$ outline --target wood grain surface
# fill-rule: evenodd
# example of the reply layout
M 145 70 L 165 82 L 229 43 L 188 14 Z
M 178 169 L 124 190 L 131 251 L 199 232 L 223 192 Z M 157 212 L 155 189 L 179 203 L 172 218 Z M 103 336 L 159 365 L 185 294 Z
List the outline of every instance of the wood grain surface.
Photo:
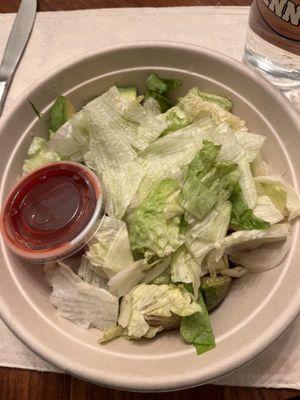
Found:
M 300 398 L 300 391 L 281 389 L 260 389 L 205 385 L 198 388 L 176 392 L 160 394 L 145 394 L 124 392 L 105 388 L 91 384 L 65 374 L 59 374 L 7 368 L 0 368 L 0 400 L 126 400 L 226 400 L 289 400 L 293 398 Z M 216 5 L 234 5 L 245 6 L 250 4 L 252 0 L 109 0 L 39 0 L 38 5 L 39 11 L 77 10 L 82 9 L 124 7 L 147 7 L 154 6 L 158 7 L 177 6 Z M 21 0 L 0 0 L 0 13 L 16 12 Z
M 272 389 L 255 389 L 206 385 L 196 388 L 177 392 L 173 392 L 158 394 L 152 394 L 132 393 L 104 388 L 99 386 L 93 385 L 67 375 L 6 368 L 0 369 L 0 400 L 104 400 L 210 400 L 286 400 L 294 398 L 299 392 L 294 390 Z

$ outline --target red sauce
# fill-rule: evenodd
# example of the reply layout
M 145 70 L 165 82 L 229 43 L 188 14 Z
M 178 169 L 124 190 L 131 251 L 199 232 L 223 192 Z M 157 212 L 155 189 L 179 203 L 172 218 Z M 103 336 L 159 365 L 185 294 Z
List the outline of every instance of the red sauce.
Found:
M 100 193 L 95 181 L 96 176 L 79 164 L 66 162 L 60 162 L 47 165 L 26 176 L 21 181 L 13 190 L 6 200 L 2 216 L 2 228 L 6 241 L 10 242 L 11 247 L 17 247 L 24 251 L 47 251 L 64 246 L 78 236 L 88 224 L 94 214 Z

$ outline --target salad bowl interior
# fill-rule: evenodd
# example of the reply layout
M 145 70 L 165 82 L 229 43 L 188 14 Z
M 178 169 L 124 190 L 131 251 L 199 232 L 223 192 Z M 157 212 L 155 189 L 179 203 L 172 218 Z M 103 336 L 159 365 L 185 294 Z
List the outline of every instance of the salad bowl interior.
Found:
M 100 384 L 131 390 L 154 391 L 178 389 L 203 383 L 228 373 L 248 362 L 264 350 L 287 328 L 297 315 L 300 307 L 299 267 L 298 222 L 293 227 L 291 250 L 278 268 L 259 274 L 249 274 L 234 282 L 226 299 L 210 316 L 216 340 L 216 349 L 197 357 L 194 349 L 184 343 L 176 331 L 165 332 L 148 341 L 129 341 L 121 338 L 102 346 L 98 346 L 99 331 L 95 329 L 83 330 L 67 320 L 58 317 L 49 300 L 50 290 L 44 278 L 44 272 L 42 266 L 26 263 L 8 251 L 1 241 L 0 298 L 0 315 L 12 331 L 35 352 L 65 371 Z M 0 160 L 1 176 L 1 201 L 19 177 L 32 136 L 47 136 L 44 125 L 33 113 L 28 100 L 31 100 L 41 112 L 46 114 L 55 98 L 62 93 L 68 96 L 78 110 L 88 101 L 114 85 L 136 85 L 140 93 L 144 93 L 146 79 L 150 72 L 180 80 L 184 83 L 176 92 L 176 97 L 180 97 L 194 86 L 200 87 L 203 91 L 231 96 L 234 106 L 233 113 L 246 121 L 249 131 L 267 136 L 263 157 L 272 172 L 283 176 L 297 189 L 299 182 L 300 161 L 297 153 L 300 146 L 300 124 L 297 116 L 285 99 L 267 83 L 240 64 L 208 50 L 181 44 L 163 43 L 136 43 L 102 50 L 73 61 L 54 72 L 23 94 L 1 123 L 0 145 L 3 153 Z

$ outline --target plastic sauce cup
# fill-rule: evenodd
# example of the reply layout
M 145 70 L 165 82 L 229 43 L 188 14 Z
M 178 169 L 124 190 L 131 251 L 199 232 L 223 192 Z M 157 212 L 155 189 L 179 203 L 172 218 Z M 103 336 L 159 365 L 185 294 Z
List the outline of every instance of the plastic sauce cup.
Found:
M 6 198 L 0 218 L 0 227 L 3 238 L 6 244 L 14 253 L 30 262 L 37 263 L 43 263 L 66 258 L 76 253 L 90 240 L 101 224 L 105 212 L 106 202 L 103 187 L 98 177 L 90 170 L 81 164 L 72 162 L 56 162 L 44 166 L 24 176 L 10 192 Z

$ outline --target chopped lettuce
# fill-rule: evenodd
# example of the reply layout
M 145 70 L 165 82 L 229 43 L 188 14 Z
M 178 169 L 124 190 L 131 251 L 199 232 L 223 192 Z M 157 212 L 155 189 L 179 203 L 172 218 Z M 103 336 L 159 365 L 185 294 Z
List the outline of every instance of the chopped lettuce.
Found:
M 290 234 L 291 228 L 288 223 L 283 223 L 281 224 L 275 224 L 271 226 L 268 230 L 249 230 L 239 231 L 235 232 L 230 235 L 226 236 L 222 241 L 216 243 L 215 250 L 214 249 L 216 261 L 221 258 L 224 253 L 230 255 L 239 251 L 244 250 L 250 250 L 258 247 L 263 244 L 268 243 L 274 243 L 282 241 L 287 239 Z
M 165 270 L 169 265 L 169 259 L 165 258 L 157 261 L 149 265 L 146 260 L 143 259 L 136 261 L 131 265 L 123 269 L 111 278 L 108 283 L 108 286 L 111 293 L 119 297 L 121 297 L 128 293 L 128 292 L 141 282 L 148 283 L 154 280 L 158 276 L 165 271 Z
M 98 141 L 93 139 L 90 142 L 90 151 L 85 154 L 84 158 L 86 165 L 97 173 L 102 180 L 107 194 L 107 212 L 109 216 L 121 219 L 132 199 L 144 175 L 143 168 L 137 159 L 134 151 L 130 146 L 117 137 L 119 135 L 110 134 L 105 139 L 105 135 L 101 136 L 102 139 Z
M 208 102 L 211 102 L 216 104 L 225 110 L 230 112 L 232 109 L 233 105 L 231 100 L 230 97 L 226 96 L 223 96 L 202 92 L 199 88 L 196 94 L 204 100 Z
M 201 306 L 194 302 L 191 294 L 183 287 L 178 287 L 174 285 L 154 285 L 140 284 L 125 296 L 122 300 L 118 322 L 120 326 L 127 329 L 127 335 L 131 338 L 137 339 L 143 337 L 148 337 L 150 326 L 146 318 L 153 317 L 162 317 L 171 318 L 173 314 L 183 317 L 191 315 L 201 310 Z
M 82 328 L 86 329 L 90 327 L 95 327 L 101 330 L 105 329 L 116 323 L 118 316 L 118 298 L 114 296 L 105 289 L 95 287 L 85 282 L 77 275 L 64 263 L 60 263 L 46 267 L 46 279 L 52 288 L 52 292 L 50 296 L 50 301 L 57 309 L 58 314 L 63 317 L 70 320 Z
M 251 209 L 255 206 L 257 199 L 257 193 L 256 189 L 255 182 L 252 176 L 250 165 L 246 160 L 245 157 L 238 162 L 239 168 L 240 173 L 241 171 L 241 176 L 239 182 L 244 200 L 249 208 Z
M 129 143 L 121 136 L 117 125 L 111 124 L 104 128 L 103 126 L 104 122 L 100 122 L 101 116 L 101 112 L 98 113 L 98 108 L 91 105 L 91 110 L 86 110 L 88 126 L 92 137 L 90 141 L 90 151 L 85 154 L 84 158 L 86 165 L 97 173 L 102 178 L 107 195 L 108 202 L 107 211 L 111 217 L 120 218 L 124 215 L 126 209 L 133 197 L 144 175 L 143 169 L 137 159 L 136 153 Z
M 28 173 L 46 164 L 61 161 L 61 157 L 56 151 L 47 149 L 47 141 L 40 137 L 34 137 L 30 146 L 28 150 L 28 158 L 24 159 L 23 170 L 24 174 Z
M 270 224 L 274 224 L 279 222 L 284 219 L 284 217 L 282 213 L 277 209 L 271 200 L 269 196 L 265 195 L 261 195 L 263 196 L 258 196 L 256 204 L 252 211 L 255 216 L 261 219 L 270 223 Z
M 174 90 L 181 86 L 182 86 L 182 82 L 180 80 L 176 79 L 168 79 L 160 77 L 156 74 L 155 73 L 151 73 L 147 79 L 147 85 L 148 89 L 155 92 L 160 94 L 164 94 L 169 91 Z
M 81 258 L 81 262 L 77 273 L 84 281 L 94 286 L 99 288 L 108 289 L 108 284 L 107 286 L 108 281 L 107 278 L 103 277 L 104 276 L 99 275 L 97 268 L 90 263 L 88 259 L 84 254 Z
M 212 132 L 214 125 L 210 119 L 204 119 L 196 124 L 169 134 L 155 141 L 144 151 L 139 154 L 139 160 L 145 172 L 145 176 L 138 190 L 134 200 L 138 205 L 147 195 L 162 179 L 171 178 L 181 179 L 183 176 L 183 168 L 189 164 L 203 146 L 202 141 Z
M 235 132 L 235 135 L 240 145 L 242 146 L 246 153 L 245 156 L 246 161 L 250 163 L 254 162 L 254 161 L 257 157 L 266 139 L 266 137 L 264 136 L 251 133 L 244 130 L 240 130 Z
M 215 341 L 209 317 L 201 292 L 199 292 L 198 302 L 201 309 L 196 313 L 190 316 L 186 316 L 181 320 L 180 333 L 183 338 L 185 342 L 193 344 L 196 349 L 198 355 L 207 352 L 215 347 Z
M 283 240 L 279 243 L 267 243 L 260 247 L 250 251 L 247 248 L 244 252 L 242 249 L 231 254 L 230 257 L 231 261 L 246 268 L 246 270 L 253 272 L 261 272 L 272 269 L 276 267 L 280 264 L 287 254 L 290 248 L 291 244 L 291 238 L 287 236 L 287 240 Z
M 124 328 L 123 328 L 119 325 L 112 325 L 112 326 L 105 330 L 98 341 L 99 344 L 103 344 L 122 336 L 123 332 L 124 332 Z
M 282 177 L 269 175 L 271 176 L 263 176 L 255 178 L 255 181 L 259 183 L 263 189 L 266 195 L 268 195 L 272 201 L 274 205 L 284 216 L 288 216 L 289 222 L 300 215 L 300 201 L 299 194 L 291 187 L 289 183 L 285 181 Z
M 181 246 L 172 254 L 170 267 L 171 275 L 171 281 L 175 283 L 191 283 L 193 286 L 194 295 L 197 296 L 198 291 L 200 284 L 201 266 L 197 264 L 188 250 L 185 246 Z
M 148 114 L 153 116 L 154 117 L 160 115 L 160 106 L 159 102 L 152 97 L 147 98 L 149 99 L 144 100 L 143 105 Z
M 169 284 L 171 280 L 170 272 L 170 268 L 168 266 L 168 268 L 163 271 L 165 272 L 163 272 L 151 281 L 149 283 L 160 285 L 161 284 Z
M 203 143 L 203 147 L 190 163 L 188 166 L 187 173 L 185 179 L 191 178 L 195 176 L 200 179 L 204 177 L 215 165 L 216 159 L 220 152 L 222 146 L 218 145 L 215 145 L 211 142 L 204 140 Z
M 57 309 L 58 314 L 84 328 L 95 327 L 103 331 L 98 343 L 104 343 L 118 337 L 131 339 L 152 338 L 161 331 L 180 327 L 180 332 L 185 342 L 194 344 L 198 355 L 215 347 L 215 342 L 207 311 L 216 308 L 227 294 L 232 278 L 238 278 L 249 272 L 260 272 L 274 268 L 282 262 L 290 247 L 290 223 L 277 223 L 300 215 L 300 196 L 283 178 L 270 175 L 260 153 L 266 137 L 248 132 L 244 121 L 230 112 L 234 106 L 228 96 L 207 93 L 196 87 L 192 89 L 173 106 L 173 98 L 168 95 L 182 84 L 177 79 L 165 79 L 152 72 L 148 78 L 145 96 L 138 96 L 137 87 L 109 88 L 106 92 L 90 101 L 77 114 L 67 98 L 61 95 L 50 109 L 50 140 L 34 137 L 23 167 L 24 174 L 50 162 L 65 160 L 83 163 L 100 178 L 107 201 L 106 214 L 99 229 L 87 246 L 87 251 L 80 257 L 70 258 L 70 267 L 63 261 L 46 266 L 46 277 L 52 289 L 50 300 Z
M 195 171 L 188 170 L 187 177 L 184 183 L 182 191 L 180 204 L 187 212 L 200 219 L 206 216 L 208 212 L 212 210 L 217 203 L 222 203 L 228 199 L 235 184 L 240 177 L 237 164 L 229 161 L 215 162 L 213 167 L 202 178 L 200 173 L 199 178 L 195 172 Z
M 181 245 L 183 241 L 179 233 L 180 217 L 167 218 L 164 211 L 169 198 L 177 191 L 179 186 L 178 181 L 170 179 L 165 179 L 148 195 L 131 217 L 129 231 L 131 247 L 134 252 L 142 253 L 147 258 L 157 255 L 159 257 L 165 257 L 174 251 Z
M 90 243 L 86 255 L 87 259 L 94 268 L 98 275 L 110 278 L 124 268 L 133 264 L 133 258 L 131 252 L 127 228 L 126 224 L 122 221 L 109 217 L 105 216 L 99 229 Z
M 148 89 L 145 96 L 146 100 L 153 98 L 159 105 L 161 113 L 167 111 L 172 105 L 172 103 L 168 97 L 169 92 L 176 89 L 182 85 L 182 82 L 176 79 L 167 79 L 159 77 L 156 73 L 151 73 L 148 78 L 146 83 Z
M 199 221 L 198 220 L 191 225 L 188 231 L 188 237 L 206 242 L 214 242 L 223 238 L 224 238 L 228 231 L 231 212 L 232 207 L 230 201 L 225 201 L 224 203 L 217 206 L 209 213 L 206 217 Z
M 256 157 L 252 163 L 250 164 L 251 170 L 253 177 L 265 176 L 269 174 L 268 168 L 267 164 L 263 160 L 260 152 L 259 151 Z
M 87 104 L 83 109 L 89 119 L 96 123 L 98 127 L 99 132 L 93 132 L 93 137 L 103 135 L 108 136 L 111 132 L 118 133 L 119 138 L 122 139 L 136 150 L 143 150 L 163 132 L 167 126 L 165 122 L 156 118 L 143 107 L 140 103 L 141 99 L 140 97 L 133 101 L 123 96 L 116 87 L 111 87 L 108 91 Z
M 236 184 L 233 190 L 229 199 L 232 205 L 231 215 L 230 222 L 231 226 L 236 230 L 245 230 L 256 229 L 265 230 L 270 227 L 270 223 L 261 219 L 261 218 L 257 217 L 247 205 L 244 200 L 239 184 Z
M 84 111 L 80 111 L 73 116 L 57 130 L 48 143 L 47 145 L 47 149 L 56 151 L 62 158 L 74 161 L 81 162 L 83 161 L 84 155 L 89 149 L 89 131 L 86 120 L 85 116 Z
M 84 160 L 88 167 L 95 170 L 102 179 L 107 192 L 108 202 L 108 214 L 117 218 L 122 218 L 128 206 L 136 192 L 145 173 L 143 168 L 137 156 L 136 151 L 145 149 L 165 128 L 165 123 L 156 119 L 153 115 L 148 113 L 138 101 L 133 102 L 120 94 L 117 88 L 113 87 L 108 91 L 85 106 L 84 111 L 91 138 L 89 147 L 90 151 L 85 154 Z
M 187 235 L 186 244 L 193 257 L 201 267 L 200 277 L 211 271 L 210 272 L 224 268 L 224 264 L 222 259 L 215 261 L 214 257 L 210 257 L 210 252 L 214 249 L 215 245 L 221 241 L 225 236 L 228 230 L 231 212 L 231 203 L 227 201 L 226 202 L 218 206 L 204 218 L 200 221 L 197 221 L 191 225 Z
M 178 108 L 183 111 L 187 118 L 187 124 L 191 123 L 198 119 L 208 116 L 212 118 L 215 123 L 219 125 L 224 122 L 228 123 L 232 129 L 237 130 L 241 129 L 245 127 L 245 122 L 236 116 L 227 111 L 221 106 L 215 102 L 207 101 L 202 98 L 199 94 L 199 88 L 193 88 L 181 99 L 178 105 Z

